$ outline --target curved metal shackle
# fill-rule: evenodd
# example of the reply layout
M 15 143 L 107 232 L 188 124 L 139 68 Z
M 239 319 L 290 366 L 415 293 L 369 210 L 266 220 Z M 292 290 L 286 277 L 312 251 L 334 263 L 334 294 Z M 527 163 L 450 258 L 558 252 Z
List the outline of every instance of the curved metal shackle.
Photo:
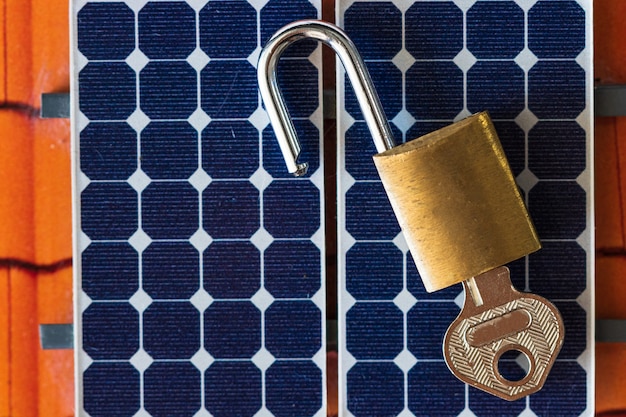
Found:
M 289 171 L 296 176 L 305 175 L 309 164 L 297 162 L 301 149 L 295 129 L 278 85 L 276 70 L 280 56 L 288 46 L 299 40 L 307 38 L 318 40 L 332 48 L 340 59 L 353 86 L 359 104 L 378 151 L 381 152 L 393 148 L 395 144 L 392 133 L 367 69 L 354 44 L 342 30 L 333 24 L 317 20 L 300 20 L 287 25 L 278 31 L 267 43 L 260 54 L 257 73 L 260 92 Z

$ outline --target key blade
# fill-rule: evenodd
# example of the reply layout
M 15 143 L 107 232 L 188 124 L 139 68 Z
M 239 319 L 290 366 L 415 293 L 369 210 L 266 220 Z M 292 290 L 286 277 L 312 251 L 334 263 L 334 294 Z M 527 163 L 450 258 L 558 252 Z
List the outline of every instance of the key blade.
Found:
M 494 307 L 518 298 L 524 294 L 517 291 L 510 281 L 510 270 L 506 267 L 499 267 L 491 270 L 469 280 L 463 282 L 464 291 L 466 295 L 462 312 L 466 316 L 470 316 L 481 313 Z M 480 293 L 481 304 L 475 303 L 473 295 L 468 297 L 468 295 L 474 292 Z
M 476 305 L 466 289 L 466 297 L 463 310 L 449 328 L 444 339 L 444 357 L 451 372 L 461 380 L 477 388 L 509 401 L 517 400 L 541 389 L 554 362 L 563 344 L 564 332 L 563 321 L 556 307 L 544 298 L 534 294 L 518 292 L 511 284 L 508 267 L 499 267 L 475 278 L 475 286 L 480 292 L 483 301 L 482 305 Z M 500 372 L 498 367 L 501 356 L 508 351 L 516 351 L 526 356 L 530 364 L 527 374 L 518 381 L 507 380 Z

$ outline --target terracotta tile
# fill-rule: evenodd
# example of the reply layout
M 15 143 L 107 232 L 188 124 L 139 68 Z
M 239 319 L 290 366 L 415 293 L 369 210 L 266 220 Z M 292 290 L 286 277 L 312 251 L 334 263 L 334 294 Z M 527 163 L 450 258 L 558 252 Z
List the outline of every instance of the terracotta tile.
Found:
M 626 117 L 615 117 L 615 138 L 617 145 L 617 154 L 619 170 L 619 188 L 618 192 L 620 199 L 621 214 L 623 233 L 626 234 L 624 223 L 626 223 Z M 621 248 L 626 249 L 626 242 Z
M 596 412 L 600 413 L 609 411 L 626 410 L 626 381 L 624 378 L 624 370 L 626 370 L 626 344 L 622 343 L 596 343 Z
M 10 320 L 10 304 L 9 299 L 10 295 L 9 276 L 9 268 L 0 268 L 0 416 L 10 416 L 9 404 L 10 364 L 10 337 L 8 332 Z
M 34 176 L 33 180 L 35 240 L 37 242 L 35 260 L 39 264 L 49 264 L 71 257 L 71 184 L 70 151 L 70 121 L 63 119 L 37 119 L 33 129 L 34 141 Z M 67 1 L 32 0 L 30 30 L 35 41 L 31 44 L 32 63 L 32 88 L 35 93 L 32 99 L 32 106 L 40 108 L 40 94 L 46 92 L 69 92 L 69 17 Z
M 618 154 L 618 138 L 616 134 L 616 118 L 597 118 L 595 125 L 595 179 L 596 227 L 596 247 L 601 250 L 617 250 L 624 247 L 623 202 L 620 196 L 621 183 L 620 172 L 621 163 Z
M 626 13 L 626 3 L 622 0 L 594 0 L 594 56 L 595 76 L 603 83 L 626 83 L 626 48 L 624 48 L 624 39 L 626 39 L 626 25 L 623 24 L 623 20 Z
M 596 261 L 596 319 L 626 319 L 626 304 L 624 300 L 626 296 L 626 281 L 624 278 L 626 275 L 626 257 L 616 256 L 610 257 L 598 257 Z
M 9 302 L 11 310 L 9 323 L 10 339 L 10 411 L 9 416 L 30 417 L 38 416 L 37 402 L 38 388 L 38 346 L 36 342 L 38 338 L 37 308 L 36 299 L 32 296 L 36 293 L 37 279 L 36 274 L 11 267 L 9 271 L 10 298 Z
M 0 416 L 34 417 L 41 415 L 56 417 L 73 415 L 73 351 L 43 351 L 40 344 L 38 326 L 43 322 L 70 323 L 72 319 L 72 288 L 71 267 L 52 273 L 35 273 L 37 265 L 55 264 L 71 259 L 71 226 L 70 129 L 69 120 L 44 120 L 39 118 L 40 94 L 46 92 L 63 92 L 69 90 L 69 61 L 68 2 L 57 0 L 0 0 L 0 24 L 5 25 L 0 32 L 0 44 L 4 50 L 0 54 L 0 99 L 4 104 L 0 111 L 0 257 L 6 264 L 14 260 L 26 267 L 0 269 Z
M 60 417 L 67 417 L 74 416 L 74 373 L 73 350 L 70 349 L 66 350 L 39 350 L 38 361 L 39 370 L 38 377 L 38 402 L 39 416 Z
M 72 323 L 73 318 L 72 293 L 72 268 L 68 267 L 52 273 L 42 273 L 38 274 L 37 285 L 36 291 L 37 315 L 37 322 L 40 324 L 59 324 Z
M 13 258 L 32 261 L 34 253 L 34 247 L 32 222 L 33 218 L 33 205 L 32 186 L 33 182 L 32 161 L 32 142 L 30 121 L 22 114 L 9 111 L 0 111 L 0 245 L 0 258 Z
M 0 80 L 5 80 L 7 73 L 7 65 L 6 58 L 4 54 L 0 54 Z M 6 21 L 6 0 L 0 0 L 0 21 Z M 6 86 L 4 82 L 0 82 L 0 101 L 5 102 L 6 100 Z M 6 35 L 4 30 L 0 30 L 0 43 L 3 49 L 6 44 Z
M 6 88 L 6 101 L 16 103 L 32 103 L 32 99 L 36 93 L 32 90 L 32 76 L 31 72 L 32 66 L 31 44 L 32 40 L 31 33 L 31 2 L 22 0 L 5 0 L 5 7 L 6 37 L 5 41 L 6 69 L 5 90 Z M 61 26 L 52 26 L 53 28 L 57 27 L 61 30 Z M 66 25 L 63 30 L 67 29 Z
M 70 135 L 69 120 L 62 120 L 51 119 L 38 121 L 34 128 L 34 141 L 33 160 L 34 164 L 33 181 L 33 238 L 36 243 L 34 258 L 34 262 L 38 264 L 52 264 L 65 259 L 70 259 L 72 255 L 72 230 L 71 215 L 72 211 L 70 153 Z
M 32 54 L 32 70 L 33 74 L 32 85 L 34 94 L 33 106 L 40 108 L 40 94 L 46 92 L 69 92 L 69 22 L 68 1 L 52 0 L 31 0 L 31 32 L 33 41 L 31 46 Z

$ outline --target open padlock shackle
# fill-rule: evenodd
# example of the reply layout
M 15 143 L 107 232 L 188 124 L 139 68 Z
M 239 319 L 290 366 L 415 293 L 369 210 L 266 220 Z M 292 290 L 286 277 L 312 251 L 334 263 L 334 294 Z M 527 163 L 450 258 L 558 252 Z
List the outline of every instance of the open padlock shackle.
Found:
M 298 177 L 306 173 L 309 164 L 297 162 L 301 149 L 294 126 L 279 88 L 277 80 L 277 64 L 284 50 L 296 41 L 307 38 L 319 40 L 333 49 L 342 63 L 354 89 L 359 104 L 376 146 L 377 152 L 381 152 L 393 148 L 395 144 L 392 133 L 367 69 L 354 44 L 341 29 L 332 24 L 317 20 L 300 20 L 287 25 L 277 32 L 268 42 L 262 51 L 259 59 L 257 75 L 260 92 L 289 172 Z

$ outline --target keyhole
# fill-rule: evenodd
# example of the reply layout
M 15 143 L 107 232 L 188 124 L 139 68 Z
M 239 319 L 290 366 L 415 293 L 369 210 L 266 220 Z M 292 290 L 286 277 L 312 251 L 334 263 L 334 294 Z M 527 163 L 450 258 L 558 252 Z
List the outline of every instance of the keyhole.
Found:
M 507 381 L 515 383 L 522 382 L 530 374 L 531 366 L 531 361 L 526 353 L 516 349 L 510 349 L 501 354 L 498 360 L 497 369 L 501 377 Z

